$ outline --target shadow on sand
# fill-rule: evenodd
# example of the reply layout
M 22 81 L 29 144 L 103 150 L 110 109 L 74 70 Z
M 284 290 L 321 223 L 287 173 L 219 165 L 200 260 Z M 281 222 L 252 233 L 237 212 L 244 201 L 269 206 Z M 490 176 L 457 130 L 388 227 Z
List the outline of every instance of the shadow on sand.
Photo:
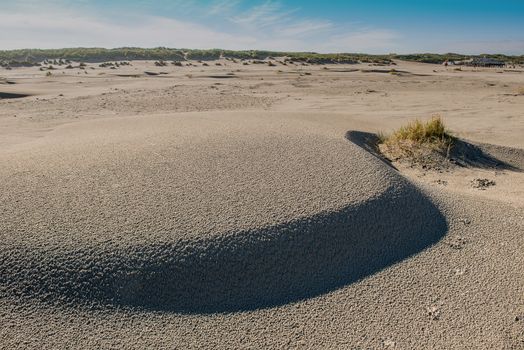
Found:
M 32 96 L 28 94 L 14 93 L 0 92 L 0 99 L 11 99 L 22 98 Z
M 219 241 L 187 245 L 183 256 L 177 248 L 151 246 L 141 252 L 136 261 L 128 261 L 130 267 L 137 263 L 141 267 L 119 276 L 116 270 L 111 288 L 101 295 L 105 299 L 111 297 L 118 305 L 138 307 L 152 310 L 191 313 L 235 312 L 281 305 L 322 294 L 362 279 L 425 249 L 440 240 L 448 230 L 445 219 L 436 207 L 422 194 L 412 187 L 402 188 L 392 188 L 381 196 L 355 206 L 272 227 L 234 234 Z M 143 258 L 148 256 L 156 256 L 151 260 Z
M 130 274 L 120 274 L 102 299 L 118 296 L 115 300 L 117 304 L 154 310 L 193 313 L 231 312 L 251 310 L 281 305 L 322 294 L 355 282 L 418 253 L 439 241 L 447 232 L 446 220 L 430 200 L 411 184 L 399 177 L 399 182 L 380 195 L 365 202 L 283 224 L 256 230 L 226 235 L 216 241 L 204 242 L 185 242 L 183 247 L 147 247 L 140 256 L 156 256 L 155 260 L 139 259 L 141 268 Z M 346 135 L 349 140 L 360 146 L 382 161 L 391 166 L 371 145 L 376 144 L 376 135 L 356 132 L 351 132 Z M 160 251 L 163 257 L 158 259 Z
M 509 147 L 486 144 L 474 144 L 465 140 L 455 139 L 454 143 L 449 155 L 449 161 L 452 163 L 462 167 L 468 167 L 486 169 L 521 171 L 524 166 L 524 150 Z M 379 142 L 379 138 L 376 134 L 359 131 L 349 131 L 345 134 L 347 139 L 368 152 L 386 164 L 396 169 L 387 158 L 382 155 L 377 146 Z
M 398 170 L 396 167 L 394 167 L 390 160 L 389 160 L 382 155 L 377 146 L 379 142 L 379 138 L 377 134 L 359 131 L 348 131 L 345 136 L 347 140 L 355 144 L 369 153 L 393 169 Z

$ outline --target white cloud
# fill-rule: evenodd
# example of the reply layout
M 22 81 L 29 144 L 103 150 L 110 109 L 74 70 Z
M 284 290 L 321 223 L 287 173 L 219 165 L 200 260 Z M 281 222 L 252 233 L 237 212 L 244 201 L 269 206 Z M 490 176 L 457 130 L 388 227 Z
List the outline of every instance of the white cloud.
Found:
M 208 16 L 209 15 L 219 15 L 232 14 L 233 12 L 241 2 L 241 0 L 215 0 L 211 5 L 207 11 Z
M 263 29 L 266 27 L 286 23 L 292 20 L 291 15 L 297 11 L 296 9 L 292 10 L 287 10 L 279 3 L 268 0 L 262 4 L 253 7 L 248 10 L 230 18 L 231 21 L 236 24 L 241 25 L 249 29 L 256 30 Z
M 290 24 L 279 29 L 279 34 L 286 36 L 300 36 L 324 33 L 331 29 L 335 26 L 329 21 L 309 20 L 304 20 L 294 23 Z
M 213 48 L 221 45 L 230 46 L 235 43 L 242 45 L 254 44 L 255 39 L 247 36 L 235 35 L 215 31 L 199 24 L 161 17 L 145 16 L 138 18 L 129 18 L 123 22 L 116 23 L 107 18 L 84 15 L 72 12 L 55 12 L 45 16 L 35 13 L 0 13 L 0 32 L 5 33 L 0 38 L 0 47 L 4 49 L 25 48 L 48 48 L 90 46 L 112 47 L 131 46 L 152 47 L 161 46 Z
M 0 12 L 0 49 L 33 48 L 92 47 L 120 47 L 124 46 L 194 48 L 255 49 L 263 49 L 287 51 L 351 52 L 358 51 L 371 51 L 388 52 L 394 45 L 399 36 L 391 31 L 380 29 L 356 30 L 344 29 L 326 20 L 310 18 L 300 18 L 297 14 L 297 9 L 287 9 L 277 2 L 267 1 L 246 11 L 238 11 L 240 0 L 217 0 L 205 8 L 187 2 L 184 11 L 199 11 L 201 15 L 200 20 L 195 17 L 190 21 L 158 16 L 121 13 L 117 15 L 110 13 L 97 11 L 89 7 L 85 1 L 75 0 L 75 6 L 71 6 L 71 1 L 61 0 L 52 0 L 45 3 L 33 0 L 22 0 L 16 4 L 8 6 Z
M 29 48 L 47 48 L 88 46 L 111 47 L 131 46 L 152 47 L 159 46 L 197 48 L 260 49 L 290 51 L 400 53 L 428 51 L 469 53 L 473 54 L 501 52 L 519 54 L 524 53 L 524 37 L 514 34 L 511 40 L 458 41 L 452 37 L 443 42 L 444 35 L 432 36 L 425 33 L 423 41 L 418 34 L 410 33 L 408 38 L 401 36 L 399 32 L 386 28 L 372 27 L 347 21 L 343 24 L 320 18 L 301 16 L 301 8 L 289 8 L 277 0 L 259 0 L 257 5 L 246 8 L 247 0 L 213 0 L 205 4 L 197 0 L 142 0 L 126 4 L 125 0 L 113 0 L 102 6 L 94 7 L 91 0 L 19 0 L 1 3 L 0 18 L 0 49 Z M 156 10 L 157 16 L 151 15 Z
M 301 18 L 298 16 L 299 8 L 290 9 L 285 7 L 279 2 L 267 0 L 261 4 L 254 6 L 249 9 L 227 17 L 228 21 L 234 24 L 238 28 L 237 32 L 248 33 L 257 39 L 258 47 L 271 49 L 288 51 L 292 50 L 307 51 L 319 50 L 318 44 L 327 36 L 332 35 L 335 27 L 331 21 L 321 19 Z

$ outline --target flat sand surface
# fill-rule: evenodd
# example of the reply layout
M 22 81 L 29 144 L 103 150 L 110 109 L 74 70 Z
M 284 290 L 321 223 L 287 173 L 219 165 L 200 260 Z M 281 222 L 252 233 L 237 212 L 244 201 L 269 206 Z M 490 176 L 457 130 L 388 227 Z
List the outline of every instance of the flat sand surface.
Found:
M 114 70 L 89 63 L 86 69 L 57 69 L 49 76 L 34 67 L 0 71 L 0 349 L 139 349 L 152 348 L 255 349 L 259 348 L 350 349 L 524 349 L 524 145 L 524 97 L 517 92 L 524 83 L 524 67 L 510 70 L 463 68 L 401 62 L 394 66 L 351 65 L 243 64 L 221 59 L 220 64 L 156 67 L 153 62 L 135 61 Z M 435 171 L 382 161 L 351 137 L 352 132 L 385 133 L 415 118 L 426 118 L 440 114 L 456 136 L 478 145 L 504 166 L 472 166 Z M 484 189 L 474 185 L 479 178 L 495 183 Z

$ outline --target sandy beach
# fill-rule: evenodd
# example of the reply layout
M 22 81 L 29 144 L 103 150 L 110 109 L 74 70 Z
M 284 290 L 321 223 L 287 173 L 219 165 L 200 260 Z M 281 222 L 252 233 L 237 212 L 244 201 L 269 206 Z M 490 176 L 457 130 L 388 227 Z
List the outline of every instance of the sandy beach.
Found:
M 232 349 L 524 349 L 524 94 L 524 68 L 460 68 L 395 60 L 395 65 L 358 64 L 284 65 L 278 57 L 269 64 L 250 64 L 224 59 L 182 66 L 157 66 L 154 61 L 133 61 L 116 69 L 89 62 L 84 69 L 58 67 L 48 75 L 37 67 L 0 69 L 0 346 L 4 349 Z M 425 119 L 439 114 L 455 136 L 473 146 L 479 156 L 464 165 L 431 170 L 385 159 L 371 150 L 366 137 L 387 133 L 416 118 Z

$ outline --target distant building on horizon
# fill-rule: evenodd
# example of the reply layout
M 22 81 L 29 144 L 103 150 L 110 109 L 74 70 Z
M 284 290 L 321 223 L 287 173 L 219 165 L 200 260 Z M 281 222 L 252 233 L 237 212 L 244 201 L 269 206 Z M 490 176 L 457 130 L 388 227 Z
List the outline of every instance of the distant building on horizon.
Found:
M 470 62 L 466 63 L 467 65 L 477 67 L 495 67 L 500 68 L 505 66 L 506 62 L 492 58 L 486 57 L 474 57 Z

